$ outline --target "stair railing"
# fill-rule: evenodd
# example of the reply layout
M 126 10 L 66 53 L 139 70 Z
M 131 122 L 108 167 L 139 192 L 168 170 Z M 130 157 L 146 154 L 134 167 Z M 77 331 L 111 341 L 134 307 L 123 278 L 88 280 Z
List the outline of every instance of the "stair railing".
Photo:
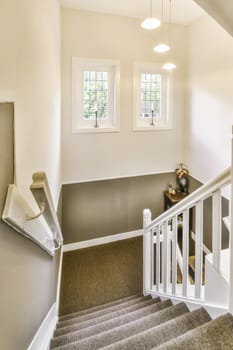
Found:
M 220 267 L 221 239 L 222 229 L 222 200 L 221 189 L 231 183 L 231 168 L 229 168 L 219 175 L 202 186 L 178 203 L 152 221 L 151 220 L 151 213 L 149 209 L 143 210 L 143 223 L 144 231 L 143 242 L 144 276 L 143 280 L 144 286 L 144 294 L 148 294 L 152 292 L 156 292 L 156 294 L 165 296 L 202 301 L 204 300 L 203 269 L 203 202 L 208 198 L 212 198 L 212 242 L 213 266 L 216 271 L 219 271 Z M 195 277 L 194 285 L 190 286 L 189 271 L 189 251 L 190 229 L 190 209 L 194 218 L 195 248 Z M 178 240 L 178 224 L 182 233 L 182 258 L 180 255 Z M 182 277 L 182 283 L 177 283 L 177 272 L 178 266 Z

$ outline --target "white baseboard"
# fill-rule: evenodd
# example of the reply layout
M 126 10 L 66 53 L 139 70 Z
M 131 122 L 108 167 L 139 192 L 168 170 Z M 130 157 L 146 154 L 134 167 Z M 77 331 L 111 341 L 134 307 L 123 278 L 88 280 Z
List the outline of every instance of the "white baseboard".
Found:
M 50 343 L 51 337 L 52 339 L 53 334 L 57 321 L 57 307 L 55 302 L 50 309 L 48 313 L 42 323 L 35 335 L 32 341 L 27 350 L 48 350 Z
M 62 249 L 64 253 L 65 252 L 81 249 L 110 243 L 118 241 L 132 238 L 142 236 L 143 234 L 143 230 L 141 229 L 142 230 L 131 231 L 123 233 L 111 235 L 94 239 L 78 242 L 70 244 L 63 245 Z
M 57 314 L 59 313 L 60 297 L 61 280 L 62 271 L 63 257 L 63 245 L 60 252 L 60 257 L 58 273 L 57 282 L 56 300 L 57 310 Z

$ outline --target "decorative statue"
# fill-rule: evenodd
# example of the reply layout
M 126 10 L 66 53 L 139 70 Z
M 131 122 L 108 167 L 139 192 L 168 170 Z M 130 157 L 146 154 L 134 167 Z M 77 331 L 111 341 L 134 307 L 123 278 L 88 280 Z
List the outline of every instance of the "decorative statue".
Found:
M 185 166 L 181 163 L 180 163 L 175 171 L 177 177 L 177 181 L 178 191 L 184 194 L 188 194 L 189 180 L 187 176 L 189 173 L 188 169 L 184 167 Z

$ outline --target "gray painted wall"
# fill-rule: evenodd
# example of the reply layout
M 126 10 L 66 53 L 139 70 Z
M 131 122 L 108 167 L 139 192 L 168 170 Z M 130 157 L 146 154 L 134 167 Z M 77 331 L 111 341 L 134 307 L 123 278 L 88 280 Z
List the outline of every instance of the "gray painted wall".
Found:
M 175 185 L 176 182 L 174 173 L 167 173 L 165 174 L 151 175 L 109 180 L 67 185 L 63 185 L 63 206 L 62 217 L 64 241 L 66 244 L 124 232 L 141 229 L 142 227 L 142 212 L 144 208 L 151 208 L 153 219 L 163 211 L 163 190 L 167 189 L 169 183 Z
M 176 179 L 174 173 L 168 173 L 166 174 L 161 174 L 118 179 L 91 182 L 76 184 L 63 185 L 63 190 L 62 217 L 64 241 L 65 244 L 96 238 L 103 236 L 126 232 L 142 228 L 142 212 L 144 208 L 151 208 L 153 219 L 163 211 L 163 192 L 167 187 L 169 183 L 176 185 Z M 204 242 L 209 249 L 212 250 L 212 241 L 211 237 L 212 225 L 212 203 L 209 199 L 204 202 Z M 189 192 L 192 192 L 203 184 L 190 176 Z M 227 230 L 223 226 L 222 244 L 223 248 L 227 247 L 229 239 Z M 222 208 L 223 216 L 228 215 L 229 206 L 227 200 L 223 198 L 222 203 Z M 193 230 L 195 233 L 195 211 L 193 211 Z
M 13 230 L 0 220 L 0 279 L 1 283 L 0 294 L 0 349 L 9 350 L 25 350 L 27 348 L 50 308 L 54 304 L 56 292 L 58 266 L 60 253 L 53 259 L 39 247 Z M 13 141 L 14 137 L 13 128 L 14 112 L 12 104 L 0 104 L 0 158 L 1 162 L 0 181 L 0 212 L 2 212 L 8 185 L 14 182 L 14 161 Z

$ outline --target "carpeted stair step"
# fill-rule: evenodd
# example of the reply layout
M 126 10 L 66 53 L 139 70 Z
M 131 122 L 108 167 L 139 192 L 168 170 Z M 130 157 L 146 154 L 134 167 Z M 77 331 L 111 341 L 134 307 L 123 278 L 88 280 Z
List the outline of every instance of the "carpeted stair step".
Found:
M 107 303 L 92 307 L 87 309 L 72 313 L 60 316 L 59 318 L 59 322 L 62 321 L 64 321 L 73 318 L 83 315 L 84 315 L 110 307 L 116 305 L 126 302 L 131 302 L 129 301 L 136 299 L 141 298 L 144 296 L 141 294 L 137 294 L 135 295 L 134 295 L 126 297 L 112 301 Z
M 77 341 L 102 333 L 119 326 L 126 325 L 132 322 L 154 313 L 158 313 L 162 315 L 160 310 L 163 310 L 172 306 L 172 302 L 169 300 L 165 300 L 136 311 L 130 313 L 122 316 L 117 317 L 111 320 L 103 322 L 99 324 L 85 328 L 81 330 L 64 335 L 53 338 L 51 342 L 51 348 L 65 345 L 69 343 Z
M 73 323 L 77 323 L 89 320 L 106 314 L 112 312 L 134 305 L 145 302 L 152 299 L 150 295 L 146 296 L 142 296 L 128 301 L 124 301 L 120 304 L 112 305 L 108 307 L 99 309 L 87 314 L 79 315 L 71 314 L 70 318 L 63 320 L 59 321 L 57 325 L 57 328 L 64 327 L 72 324 Z
M 128 314 L 134 311 L 139 310 L 147 306 L 148 306 L 152 305 L 161 301 L 161 299 L 159 298 L 152 299 L 151 297 L 151 299 L 144 301 L 140 302 L 136 304 L 121 308 L 118 310 L 113 312 L 107 313 L 98 317 L 84 321 L 84 320 L 80 321 L 80 318 L 84 316 L 82 316 L 79 318 L 71 320 L 72 322 L 68 325 L 59 328 L 55 330 L 54 335 L 55 337 L 61 335 L 71 332 L 86 328 L 114 318 Z
M 203 307 L 199 309 L 188 313 L 182 316 L 177 317 L 174 319 L 170 320 L 150 329 L 133 336 L 128 335 L 130 337 L 110 345 L 102 348 L 102 349 L 107 350 L 149 350 L 167 341 L 201 325 L 207 322 L 211 319 L 208 313 Z M 91 350 L 91 348 L 86 348 L 86 350 Z M 78 347 L 75 349 L 79 349 Z
M 228 350 L 233 349 L 233 317 L 230 313 L 217 318 L 174 339 L 153 349 L 160 350 L 223 350 Z
M 91 336 L 88 338 L 62 346 L 57 348 L 57 350 L 73 350 L 77 349 L 82 350 L 96 350 L 113 343 L 117 342 L 130 336 L 138 334 L 155 326 L 189 312 L 187 306 L 183 303 L 166 308 L 165 310 L 159 311 L 151 315 L 146 316 L 138 320 L 133 321 L 125 325 L 123 325 L 96 335 Z

